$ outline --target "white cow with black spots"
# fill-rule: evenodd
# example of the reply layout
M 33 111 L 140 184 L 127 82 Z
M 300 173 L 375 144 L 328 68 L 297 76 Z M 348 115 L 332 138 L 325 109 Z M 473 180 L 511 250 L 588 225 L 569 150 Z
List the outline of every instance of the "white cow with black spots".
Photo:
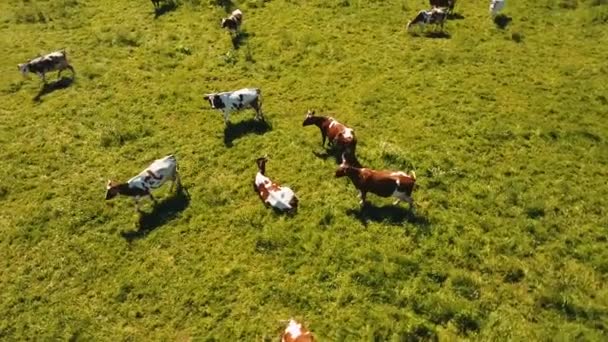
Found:
M 177 163 L 176 158 L 172 155 L 156 160 L 138 175 L 132 178 L 125 183 L 119 183 L 109 180 L 107 184 L 106 200 L 110 200 L 120 194 L 126 196 L 133 197 L 136 205 L 136 209 L 139 210 L 139 198 L 147 196 L 156 204 L 156 199 L 152 196 L 151 189 L 155 189 L 161 187 L 166 181 L 171 180 L 172 182 L 170 191 L 172 191 L 176 182 L 179 190 L 181 186 L 180 179 L 177 169 Z
M 238 111 L 250 107 L 254 109 L 256 113 L 255 120 L 265 120 L 261 108 L 261 90 L 258 88 L 245 88 L 240 90 L 225 92 L 208 94 L 204 96 L 205 100 L 209 101 L 211 108 L 221 110 L 223 114 L 225 124 L 229 125 L 229 115 L 234 111 Z

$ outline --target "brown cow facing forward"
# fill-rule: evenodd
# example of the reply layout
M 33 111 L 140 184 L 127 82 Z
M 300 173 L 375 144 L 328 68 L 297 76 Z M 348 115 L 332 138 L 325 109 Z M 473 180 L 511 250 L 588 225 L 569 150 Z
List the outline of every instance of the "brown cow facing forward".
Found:
M 379 171 L 366 168 L 360 168 L 349 165 L 343 155 L 342 163 L 334 174 L 337 178 L 346 176 L 350 178 L 353 184 L 359 191 L 360 202 L 361 206 L 365 206 L 367 193 L 370 192 L 382 197 L 388 197 L 392 196 L 398 199 L 392 204 L 396 205 L 402 200 L 408 202 L 412 210 L 414 206 L 413 200 L 411 196 L 415 186 L 416 178 L 415 172 L 411 171 L 407 173 L 400 171 Z

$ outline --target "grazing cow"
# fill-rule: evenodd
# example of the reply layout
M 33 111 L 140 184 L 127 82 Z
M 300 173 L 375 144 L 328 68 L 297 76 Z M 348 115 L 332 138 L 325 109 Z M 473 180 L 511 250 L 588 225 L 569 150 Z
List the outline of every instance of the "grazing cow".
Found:
M 450 14 L 453 13 L 454 8 L 456 0 L 430 0 L 430 3 L 431 7 L 443 8 L 447 8 L 447 12 Z
M 407 25 L 407 29 L 410 30 L 414 25 L 418 25 L 423 27 L 429 24 L 435 25 L 435 28 L 440 27 L 442 32 L 444 24 L 447 19 L 448 12 L 443 8 L 434 7 L 430 10 L 421 10 L 413 20 L 409 21 Z
M 228 119 L 231 112 L 241 110 L 248 107 L 253 108 L 256 112 L 256 120 L 264 120 L 263 114 L 261 110 L 261 90 L 258 88 L 245 88 L 236 91 L 208 94 L 204 96 L 205 100 L 209 101 L 211 108 L 221 110 L 223 114 L 225 124 L 228 125 L 229 123 Z
M 289 322 L 287 327 L 281 336 L 281 342 L 315 342 L 314 336 L 301 324 L 292 319 Z
M 231 31 L 234 32 L 238 31 L 241 25 L 243 15 L 240 9 L 235 9 L 228 18 L 223 18 L 221 22 L 221 26 L 222 28 L 226 28 Z
M 504 0 L 491 0 L 490 3 L 489 10 L 492 16 L 496 16 L 504 7 L 506 3 L 506 1 Z
M 43 56 L 40 56 L 31 60 L 26 63 L 18 64 L 18 69 L 25 77 L 28 72 L 36 73 L 42 79 L 45 84 L 46 82 L 45 73 L 59 70 L 58 77 L 59 78 L 63 70 L 68 69 L 75 75 L 74 69 L 68 62 L 65 50 L 59 50 Z
M 400 171 L 378 171 L 366 168 L 359 168 L 349 165 L 343 155 L 341 164 L 335 173 L 335 177 L 341 177 L 348 176 L 351 180 L 354 186 L 359 190 L 360 204 L 364 207 L 367 191 L 382 197 L 388 197 L 392 196 L 398 199 L 392 204 L 396 205 L 402 200 L 408 202 L 412 209 L 414 205 L 413 200 L 411 196 L 415 185 L 416 179 L 415 172 L 412 171 L 407 174 Z
M 322 116 L 315 116 L 315 110 L 308 110 L 302 126 L 316 125 L 320 129 L 322 137 L 322 146 L 325 147 L 326 138 L 329 138 L 329 144 L 332 146 L 337 146 L 344 150 L 350 156 L 354 157 L 357 141 L 354 130 L 340 123 L 332 117 Z
M 109 180 L 107 184 L 106 200 L 110 200 L 120 194 L 121 195 L 129 196 L 134 198 L 137 210 L 139 211 L 139 199 L 145 196 L 149 196 L 152 201 L 156 204 L 156 200 L 149 190 L 158 188 L 164 184 L 167 180 L 172 180 L 171 191 L 176 182 L 178 190 L 181 186 L 180 178 L 177 169 L 177 163 L 176 158 L 172 155 L 167 156 L 156 160 L 138 175 L 132 178 L 125 183 L 117 183 Z
M 295 214 L 297 211 L 298 203 L 298 199 L 293 191 L 287 187 L 282 187 L 275 183 L 265 176 L 265 165 L 268 160 L 266 157 L 261 157 L 256 160 L 258 168 L 258 172 L 256 175 L 254 182 L 254 189 L 258 194 L 260 198 L 267 207 L 270 206 L 279 211 L 285 211 L 291 214 Z

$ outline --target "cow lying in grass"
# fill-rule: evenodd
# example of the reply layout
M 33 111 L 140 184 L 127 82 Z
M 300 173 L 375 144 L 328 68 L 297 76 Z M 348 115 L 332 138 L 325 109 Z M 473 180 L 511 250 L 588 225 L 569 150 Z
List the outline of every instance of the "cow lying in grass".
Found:
M 439 26 L 442 32 L 443 30 L 444 24 L 447 19 L 448 14 L 447 9 L 434 7 L 430 10 L 424 10 L 420 11 L 414 19 L 408 22 L 407 27 L 408 31 L 415 26 L 419 26 L 424 27 L 427 25 L 434 25 L 435 29 Z
M 221 22 L 221 26 L 222 28 L 226 28 L 232 32 L 237 32 L 240 27 L 242 22 L 243 14 L 240 9 L 235 9 L 228 18 L 223 18 Z
M 298 203 L 298 199 L 293 191 L 287 187 L 282 187 L 275 183 L 265 176 L 265 165 L 268 160 L 266 157 L 261 157 L 256 160 L 258 168 L 258 172 L 256 175 L 254 182 L 254 189 L 258 194 L 263 203 L 268 207 L 272 207 L 277 210 L 294 214 L 297 212 Z
M 36 73 L 42 79 L 45 84 L 46 82 L 45 74 L 54 71 L 58 71 L 58 78 L 60 77 L 63 70 L 69 69 L 73 76 L 75 73 L 74 68 L 69 64 L 65 50 L 59 50 L 33 59 L 25 63 L 18 64 L 18 69 L 25 77 L 28 72 Z
M 163 158 L 156 160 L 138 175 L 132 178 L 125 183 L 119 183 L 108 180 L 106 196 L 106 200 L 110 200 L 120 194 L 126 196 L 133 197 L 136 205 L 136 210 L 139 210 L 139 198 L 147 196 L 156 204 L 156 199 L 152 196 L 151 189 L 155 189 L 160 187 L 168 180 L 172 181 L 170 192 L 171 192 L 176 182 L 178 191 L 181 187 L 180 178 L 177 169 L 177 163 L 176 159 L 172 154 Z
M 209 101 L 211 108 L 221 110 L 223 114 L 225 124 L 229 125 L 229 115 L 234 111 L 239 111 L 245 108 L 250 107 L 254 109 L 256 113 L 256 120 L 264 120 L 263 114 L 261 110 L 261 90 L 258 88 L 245 88 L 236 91 L 208 94 L 204 96 L 205 100 Z
M 289 322 L 287 327 L 281 336 L 281 342 L 315 342 L 314 336 L 301 324 L 292 319 Z
M 396 205 L 402 200 L 408 202 L 411 208 L 415 207 L 411 196 L 415 186 L 416 176 L 413 170 L 407 174 L 400 171 L 378 171 L 366 168 L 360 168 L 349 165 L 343 155 L 341 164 L 335 173 L 335 177 L 349 177 L 353 184 L 359 191 L 360 202 L 361 206 L 365 206 L 367 193 L 370 192 L 382 197 L 388 197 L 392 196 L 398 199 L 392 204 Z
M 315 116 L 315 110 L 308 110 L 304 121 L 302 125 L 305 126 L 314 125 L 320 128 L 322 139 L 322 145 L 324 148 L 328 137 L 330 146 L 336 146 L 349 155 L 354 158 L 357 142 L 354 130 L 342 124 L 333 118 L 325 116 Z

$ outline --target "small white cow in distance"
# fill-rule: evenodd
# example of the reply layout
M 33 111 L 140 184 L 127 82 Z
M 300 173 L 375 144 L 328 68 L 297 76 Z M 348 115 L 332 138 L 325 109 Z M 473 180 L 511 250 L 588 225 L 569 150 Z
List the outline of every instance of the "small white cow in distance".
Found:
M 68 69 L 72 72 L 73 76 L 75 73 L 74 69 L 68 62 L 65 50 L 59 50 L 33 59 L 25 63 L 18 64 L 18 69 L 25 77 L 28 72 L 36 73 L 46 84 L 45 73 L 59 70 L 58 77 L 59 78 L 63 70 Z
M 268 160 L 266 157 L 261 157 L 256 160 L 258 168 L 258 172 L 256 175 L 254 182 L 254 189 L 258 194 L 260 198 L 267 207 L 272 207 L 278 211 L 287 212 L 294 215 L 297 212 L 298 200 L 293 190 L 287 187 L 282 187 L 265 176 L 265 165 Z
M 177 168 L 177 163 L 176 158 L 172 155 L 156 160 L 138 175 L 132 178 L 125 183 L 119 183 L 109 180 L 107 184 L 106 200 L 110 200 L 120 194 L 134 198 L 137 210 L 139 211 L 139 199 L 144 196 L 148 196 L 156 205 L 157 201 L 151 194 L 151 189 L 156 189 L 163 185 L 167 181 L 171 179 L 172 183 L 170 191 L 172 191 L 176 182 L 178 190 L 181 186 L 180 180 Z
M 306 329 L 303 325 L 292 319 L 291 319 L 281 337 L 281 342 L 316 342 L 314 337 L 309 330 Z
M 504 7 L 506 3 L 506 1 L 504 0 L 491 0 L 490 3 L 489 10 L 492 16 L 496 16 Z
M 243 14 L 241 10 L 239 9 L 235 9 L 228 18 L 223 18 L 221 22 L 221 26 L 222 28 L 226 28 L 231 31 L 234 32 L 238 31 L 240 27 L 242 22 Z
M 265 120 L 261 108 L 261 90 L 258 88 L 245 88 L 239 90 L 227 92 L 208 94 L 204 96 L 205 100 L 209 101 L 211 108 L 221 110 L 223 114 L 225 124 L 229 125 L 229 115 L 234 111 L 239 111 L 248 107 L 253 108 L 256 112 L 255 120 Z
M 415 18 L 408 22 L 407 27 L 408 31 L 412 29 L 416 25 L 423 27 L 427 25 L 435 25 L 435 30 L 438 26 L 443 31 L 445 21 L 447 20 L 448 14 L 447 9 L 443 8 L 434 7 L 430 10 L 423 10 L 419 11 Z

